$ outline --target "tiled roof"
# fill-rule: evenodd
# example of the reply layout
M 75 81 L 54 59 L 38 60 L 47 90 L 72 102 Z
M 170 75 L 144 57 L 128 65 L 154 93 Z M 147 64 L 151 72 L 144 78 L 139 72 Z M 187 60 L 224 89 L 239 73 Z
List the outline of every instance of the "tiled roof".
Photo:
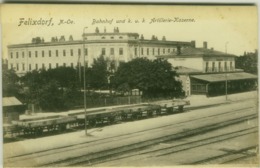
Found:
M 229 80 L 228 81 L 236 80 L 253 79 L 257 79 L 257 75 L 255 75 L 243 72 L 238 72 L 240 73 L 229 73 L 215 74 L 199 75 L 192 75 L 191 78 L 193 78 L 205 81 L 212 82 L 217 82 Z
M 175 67 L 176 72 L 179 74 L 192 74 L 197 73 L 201 73 L 203 72 L 195 69 L 194 69 L 181 66 L 177 66 L 179 67 Z
M 9 106 L 13 106 L 22 105 L 22 104 L 17 98 L 13 97 L 3 97 L 2 100 L 2 106 L 4 107 Z
M 226 53 L 219 51 L 217 51 L 212 49 L 198 48 L 189 47 L 185 48 L 181 48 L 181 53 L 179 54 L 178 55 L 177 51 L 171 53 L 167 55 L 156 56 L 158 57 L 169 58 L 173 57 L 190 56 L 228 56 L 235 57 L 235 55 Z

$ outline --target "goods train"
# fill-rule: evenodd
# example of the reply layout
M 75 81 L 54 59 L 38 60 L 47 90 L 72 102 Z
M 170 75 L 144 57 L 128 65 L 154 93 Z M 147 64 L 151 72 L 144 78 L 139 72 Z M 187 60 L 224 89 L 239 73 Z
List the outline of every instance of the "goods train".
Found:
M 116 123 L 120 121 L 134 120 L 156 116 L 166 114 L 171 114 L 183 111 L 183 107 L 186 105 L 190 105 L 190 102 L 186 100 L 168 100 L 164 101 L 159 101 L 151 103 L 143 103 L 139 104 L 118 106 L 110 107 L 104 107 L 93 109 L 86 109 L 86 112 L 84 109 L 65 112 L 59 113 L 56 115 L 51 115 L 44 117 L 35 117 L 31 119 L 24 119 L 12 122 L 12 126 L 8 129 L 4 130 L 4 133 L 10 132 L 13 135 L 17 135 L 21 134 L 26 135 L 40 135 L 45 132 L 56 131 L 64 131 L 67 129 L 72 128 L 83 127 L 86 123 L 88 128 L 92 128 L 99 124 L 111 124 Z

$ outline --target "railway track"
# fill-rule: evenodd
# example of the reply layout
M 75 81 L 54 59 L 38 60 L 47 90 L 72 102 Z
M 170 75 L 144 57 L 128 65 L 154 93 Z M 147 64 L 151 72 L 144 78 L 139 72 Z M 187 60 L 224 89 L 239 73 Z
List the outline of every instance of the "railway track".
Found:
M 107 149 L 107 151 L 102 150 L 102 151 L 89 154 L 85 155 L 80 154 L 69 158 L 61 159 L 50 164 L 44 162 L 39 166 L 62 166 L 75 165 L 83 163 L 83 164 L 88 163 L 93 163 L 97 164 L 98 163 L 106 158 L 111 158 L 122 155 L 122 154 L 137 150 L 148 148 L 152 145 L 165 142 L 179 139 L 203 133 L 224 127 L 230 125 L 248 120 L 256 117 L 256 114 L 246 115 L 242 117 L 231 120 L 226 121 L 200 127 L 195 129 L 185 130 L 175 134 L 171 134 L 173 128 L 181 127 L 188 123 L 195 122 L 201 122 L 204 120 L 209 120 L 210 118 L 214 118 L 222 116 L 222 118 L 226 116 L 232 116 L 236 113 L 242 112 L 246 110 L 250 110 L 252 108 L 244 108 L 243 110 L 237 111 L 231 111 L 195 119 L 179 123 L 168 125 L 162 127 L 139 132 L 128 135 L 121 136 L 108 138 L 94 142 L 96 146 L 100 145 L 117 140 L 123 141 L 132 137 L 133 136 L 140 136 L 144 134 L 152 134 L 149 132 L 154 132 L 152 133 L 157 135 L 156 130 L 159 134 L 163 129 L 165 132 L 169 131 L 168 136 L 154 138 L 141 142 L 136 143 L 129 145 L 124 145 L 120 147 L 112 149 Z M 23 155 L 9 158 L 5 161 L 8 163 L 18 163 L 21 161 L 30 160 L 34 158 L 41 158 L 44 160 L 44 156 L 49 156 L 58 155 L 64 152 L 74 151 L 81 149 L 87 149 L 94 145 L 90 142 L 86 142 L 88 143 L 84 143 L 77 145 L 73 146 L 69 146 L 57 149 L 53 149 L 36 153 Z
M 157 149 L 149 148 L 143 150 L 132 152 L 116 157 L 105 160 L 101 160 L 97 163 L 92 164 L 94 165 L 101 166 L 107 165 L 105 166 L 115 166 L 117 162 L 118 163 L 122 162 L 126 158 L 128 162 L 141 160 L 144 159 L 148 159 L 154 160 L 152 159 L 157 158 L 157 160 L 161 157 L 165 156 L 166 155 L 172 155 L 177 153 L 186 151 L 215 143 L 217 143 L 228 140 L 251 134 L 257 133 L 257 127 L 253 127 L 237 131 L 230 133 L 226 133 L 215 136 L 211 136 L 209 137 L 203 138 L 189 142 L 177 143 L 177 144 L 172 141 L 167 141 L 162 144 L 167 144 L 165 145 L 159 145 L 155 148 Z M 242 153 L 243 156 L 245 156 L 243 152 L 244 152 L 251 149 L 255 149 L 257 147 L 255 146 L 251 146 L 250 148 L 242 149 L 235 152 L 215 157 L 211 157 L 207 159 L 203 159 L 203 160 L 190 163 L 185 163 L 188 165 L 200 164 L 204 164 L 208 161 L 216 161 L 208 164 L 217 164 L 224 163 L 222 158 L 226 157 L 226 162 L 228 158 L 228 157 L 233 158 L 237 158 L 237 156 L 233 156 L 233 154 L 237 154 L 240 158 Z M 81 166 L 86 165 L 86 163 L 82 163 L 78 165 L 72 165 L 75 166 Z M 249 155 L 246 156 L 254 156 L 257 154 L 253 153 Z M 215 160 L 218 158 L 220 160 Z
M 245 148 L 243 148 L 239 150 L 228 150 L 222 149 L 228 153 L 220 155 L 214 157 L 208 158 L 201 160 L 195 162 L 189 163 L 190 165 L 207 164 L 226 164 L 232 162 L 236 160 L 243 159 L 250 157 L 253 157 L 257 155 L 257 151 L 255 151 L 257 148 L 259 146 L 255 145 L 254 146 L 250 146 Z M 254 152 L 251 152 L 253 149 L 254 151 Z
M 98 156 L 94 156 L 86 155 L 79 158 L 70 160 L 62 161 L 58 163 L 51 164 L 45 166 L 92 166 L 97 165 L 102 163 L 104 166 L 106 162 L 112 162 L 116 160 L 126 159 L 131 160 L 131 157 L 134 157 L 133 162 L 138 154 L 139 159 L 142 159 L 142 154 L 144 159 L 148 159 L 147 154 L 153 154 L 149 157 L 158 157 L 175 153 L 209 144 L 216 143 L 230 139 L 249 134 L 256 133 L 257 131 L 257 126 L 252 128 L 243 130 L 232 133 L 198 140 L 198 141 L 171 146 L 168 145 L 159 149 L 153 150 L 148 149 L 155 144 L 162 143 L 167 143 L 185 138 L 193 136 L 195 132 L 188 132 L 184 134 L 175 134 L 169 137 L 165 137 L 157 140 L 153 140 L 149 142 L 142 142 L 142 144 L 134 144 L 128 147 L 128 149 L 118 149 L 112 152 L 110 151 L 103 151 L 104 154 L 100 153 Z M 198 131 L 202 128 L 199 128 L 195 130 L 191 130 L 196 132 L 195 134 L 200 134 L 217 129 L 220 129 L 215 126 L 209 126 L 208 130 Z M 231 123 L 223 123 L 227 126 L 230 125 Z M 241 119 L 240 121 L 236 121 L 236 123 L 243 121 Z M 137 151 L 144 151 L 145 152 L 139 152 Z M 233 123 L 232 124 L 235 124 L 235 120 Z

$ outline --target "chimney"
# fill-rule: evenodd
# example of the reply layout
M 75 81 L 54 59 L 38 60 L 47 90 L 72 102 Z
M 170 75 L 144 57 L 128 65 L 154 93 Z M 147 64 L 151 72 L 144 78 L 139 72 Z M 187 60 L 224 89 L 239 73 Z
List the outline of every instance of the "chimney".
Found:
M 207 42 L 205 40 L 203 43 L 203 48 L 206 49 L 207 49 Z
M 192 48 L 196 48 L 196 41 L 194 40 L 192 41 L 191 42 L 191 46 Z

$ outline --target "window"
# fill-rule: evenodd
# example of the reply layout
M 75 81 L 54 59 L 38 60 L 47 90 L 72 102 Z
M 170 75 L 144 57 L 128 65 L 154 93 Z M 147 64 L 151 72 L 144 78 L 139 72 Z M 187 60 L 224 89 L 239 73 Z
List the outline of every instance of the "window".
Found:
M 147 48 L 147 55 L 149 55 L 149 48 Z
M 227 62 L 225 62 L 224 65 L 225 71 L 227 71 Z
M 122 35 L 121 37 L 120 35 L 119 39 L 123 39 Z
M 51 57 L 51 50 L 49 50 L 49 57 Z
M 35 57 L 38 57 L 38 53 L 39 52 L 35 51 Z
M 18 58 L 19 54 L 20 53 L 16 52 L 16 58 Z
M 155 55 L 155 50 L 154 47 L 152 53 L 153 51 L 153 55 Z
M 119 55 L 123 55 L 123 48 L 119 48 Z
M 44 57 L 44 49 L 42 52 L 42 57 Z
M 110 54 L 113 55 L 114 55 L 114 48 L 110 48 Z
M 19 70 L 19 66 L 18 62 L 16 67 L 17 71 Z
M 22 52 L 22 58 L 24 58 L 24 52 Z
M 73 49 L 71 49 L 70 52 L 71 56 L 73 56 Z
M 158 55 L 160 55 L 160 48 L 158 48 Z
M 22 67 L 23 72 L 25 69 L 25 64 L 23 62 Z
M 165 49 L 163 49 L 163 54 L 165 54 Z
M 63 50 L 63 56 L 66 56 L 66 50 Z
M 31 51 L 29 51 L 29 57 L 31 57 Z
M 42 65 L 42 69 L 45 69 L 45 65 L 43 63 Z
M 210 63 L 206 62 L 206 66 L 205 71 L 208 72 L 209 70 L 209 64 Z
M 13 58 L 13 53 L 11 51 L 11 58 Z
M 230 62 L 230 70 L 233 70 L 233 62 Z
M 71 68 L 75 67 L 74 66 L 72 62 L 71 64 Z
M 135 48 L 135 55 L 137 55 L 137 48 Z
M 81 53 L 81 49 L 78 49 L 78 54 L 80 57 Z
M 88 55 L 88 50 L 89 49 L 85 48 L 85 55 Z
M 215 70 L 215 62 L 212 62 L 212 72 L 216 71 Z
M 29 70 L 31 70 L 31 64 L 29 64 Z
M 63 63 L 63 66 L 66 67 L 66 63 Z
M 104 35 L 102 38 L 103 39 L 105 39 Z
M 168 53 L 170 53 L 170 47 L 168 50 Z
M 218 68 L 220 72 L 222 70 L 221 66 L 221 62 L 219 62 Z
M 56 50 L 56 57 L 58 57 L 59 53 L 58 54 L 58 50 Z
M 143 48 L 141 48 L 141 55 L 143 55 Z
M 11 69 L 13 69 L 13 64 L 9 64 L 11 65 Z
M 57 62 L 56 64 L 56 68 L 60 67 L 59 66 Z
M 52 67 L 50 62 L 49 65 L 49 69 L 53 68 Z
M 101 54 L 104 55 L 106 54 L 106 52 L 105 48 L 102 48 L 102 50 Z
M 35 64 L 35 69 L 38 70 L 38 64 Z
M 111 38 L 112 39 L 114 39 L 113 35 Z

